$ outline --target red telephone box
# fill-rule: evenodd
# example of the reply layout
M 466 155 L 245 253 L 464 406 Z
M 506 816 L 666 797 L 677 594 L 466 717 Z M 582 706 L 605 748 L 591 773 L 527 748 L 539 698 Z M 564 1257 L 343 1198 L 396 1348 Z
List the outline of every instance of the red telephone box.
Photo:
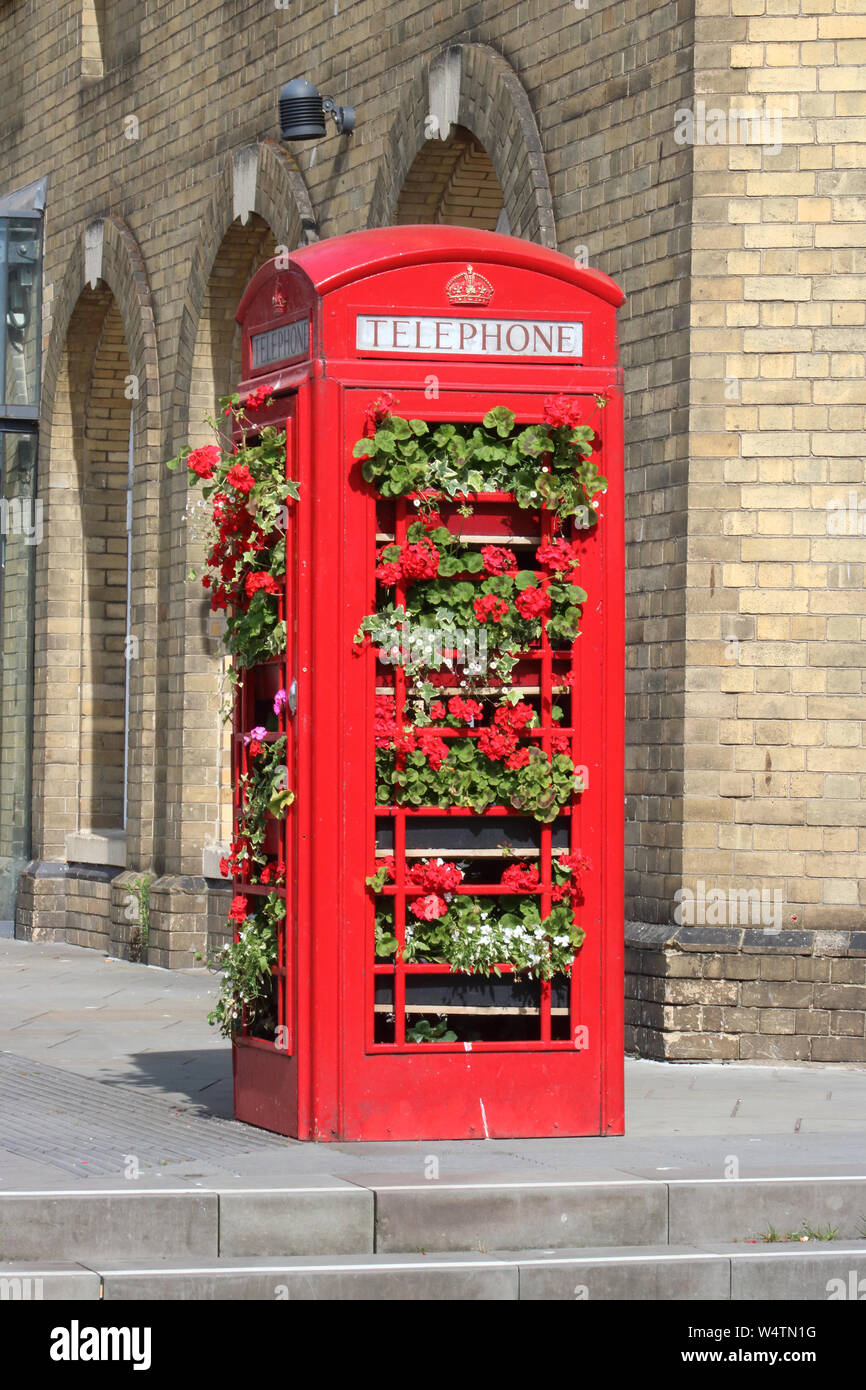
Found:
M 287 524 L 286 656 L 245 673 L 235 717 L 235 773 L 245 768 L 244 736 L 280 687 L 290 695 L 278 727 L 288 735 L 287 773 L 296 797 L 277 835 L 287 864 L 286 917 L 279 930 L 272 1015 L 266 1027 L 243 1023 L 233 1044 L 236 1117 L 290 1136 L 319 1141 L 620 1134 L 623 1129 L 623 422 L 614 312 L 625 296 L 609 278 L 552 251 L 510 237 L 449 226 L 415 226 L 360 232 L 319 242 L 264 265 L 247 288 L 236 315 L 244 333 L 242 397 L 264 385 L 273 400 L 254 417 L 287 430 L 287 474 L 300 484 Z M 583 588 L 579 637 L 549 637 L 543 614 L 507 674 L 476 659 L 463 667 L 449 627 L 442 666 L 360 635 L 364 620 L 381 609 L 414 605 L 411 564 L 462 584 L 426 597 L 425 641 L 449 620 L 436 595 L 468 603 L 466 586 L 486 575 L 486 592 L 473 633 L 525 617 Z M 550 470 L 530 428 L 557 419 L 557 409 L 594 430 L 592 460 L 609 482 L 594 511 L 557 521 L 544 501 Z M 569 968 L 490 966 L 490 946 L 521 913 L 515 951 L 569 952 Z M 564 902 L 585 936 L 578 950 L 551 936 L 553 907 Z M 439 483 L 392 469 L 387 449 L 411 460 L 416 441 Z M 522 492 L 486 482 L 525 446 Z M 470 465 L 460 452 L 470 435 L 482 461 L 471 488 L 456 489 L 450 473 Z M 555 757 L 579 770 L 550 808 L 545 789 Z M 488 800 L 529 766 L 543 790 Z M 484 968 L 454 967 L 455 953 L 471 950 L 453 922 L 460 912 Z M 444 957 L 430 943 L 446 921 Z M 468 806 L 452 788 L 477 784 Z M 267 892 L 239 877 L 236 892 Z M 567 863 L 586 863 L 576 884 Z M 443 766 L 453 791 L 442 793 Z

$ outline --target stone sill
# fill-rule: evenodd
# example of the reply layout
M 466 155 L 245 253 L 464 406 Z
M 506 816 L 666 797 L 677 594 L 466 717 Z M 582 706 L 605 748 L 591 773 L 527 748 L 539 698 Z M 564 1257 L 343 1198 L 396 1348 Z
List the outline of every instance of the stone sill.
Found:
M 726 954 L 749 953 L 821 956 L 866 956 L 866 930 L 775 930 L 764 928 L 721 927 L 708 925 L 684 926 L 626 921 L 625 926 L 625 946 L 631 949 L 655 951 L 669 949 L 684 951 L 707 951 Z
M 127 850 L 126 833 L 121 830 L 104 830 L 102 831 L 80 831 L 67 834 L 65 838 L 65 850 L 67 863 L 106 865 L 122 869 L 126 867 Z
M 221 859 L 228 858 L 230 851 L 230 845 L 211 844 L 205 846 L 202 850 L 202 876 L 207 879 L 220 881 L 225 887 L 231 887 L 230 880 L 223 878 L 221 874 L 219 864 Z

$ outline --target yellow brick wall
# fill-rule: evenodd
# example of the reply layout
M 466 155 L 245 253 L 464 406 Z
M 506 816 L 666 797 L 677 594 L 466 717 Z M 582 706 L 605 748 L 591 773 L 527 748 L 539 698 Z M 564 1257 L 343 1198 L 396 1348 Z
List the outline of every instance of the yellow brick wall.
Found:
M 694 145 L 688 579 L 683 878 L 727 889 L 731 884 L 778 887 L 784 895 L 785 925 L 849 928 L 862 924 L 866 882 L 863 638 L 866 633 L 866 506 L 860 535 L 831 535 L 828 502 L 848 503 L 850 491 L 865 502 L 866 396 L 866 3 L 861 0 L 696 0 L 695 88 L 706 108 L 760 111 L 765 121 L 746 142 Z
M 68 547 L 82 521 L 68 483 L 76 477 L 86 320 L 96 297 L 110 293 L 122 320 L 129 368 L 142 389 L 132 408 L 136 466 L 133 539 L 133 630 L 141 644 L 132 674 L 130 867 L 200 873 L 202 843 L 221 835 L 216 636 L 184 576 L 196 549 L 183 518 L 187 491 L 162 470 L 226 380 L 227 308 L 270 247 L 393 221 L 415 159 L 429 149 L 430 74 L 453 48 L 460 64 L 460 99 L 452 118 L 487 150 L 513 233 L 534 236 L 615 276 L 630 296 L 619 318 L 627 388 L 628 912 L 666 922 L 682 882 L 782 884 L 791 913 L 827 924 L 853 920 L 862 873 L 860 624 L 862 620 L 863 540 L 828 536 L 824 503 L 863 485 L 863 0 L 591 0 L 586 8 L 547 0 L 377 3 L 157 3 L 147 7 L 74 0 L 51 7 L 22 0 L 0 7 L 2 190 L 47 174 L 43 486 L 52 506 L 37 578 L 36 853 L 62 858 L 64 832 L 77 824 L 78 728 L 66 706 L 77 688 L 80 566 Z M 281 83 L 300 74 L 358 110 L 357 135 L 280 149 L 275 105 Z M 785 109 L 778 155 L 747 144 L 683 144 L 674 139 L 678 112 L 702 99 L 709 108 L 776 103 Z M 85 291 L 85 230 L 104 227 L 102 286 Z M 243 198 L 245 150 L 257 161 L 251 206 Z

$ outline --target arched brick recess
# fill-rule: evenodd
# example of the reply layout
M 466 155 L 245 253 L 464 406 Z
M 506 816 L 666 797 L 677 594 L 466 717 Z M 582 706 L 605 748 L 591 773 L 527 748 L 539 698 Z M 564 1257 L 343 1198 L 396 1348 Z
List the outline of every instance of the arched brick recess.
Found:
M 127 808 L 127 863 L 132 867 L 148 866 L 152 858 L 154 813 L 156 585 L 159 530 L 149 521 L 158 505 L 160 448 L 159 389 L 156 339 L 150 291 L 140 251 L 131 232 L 120 219 L 110 216 L 89 224 L 87 233 L 101 244 L 96 288 L 86 283 L 84 233 L 77 240 L 54 298 L 49 342 L 44 364 L 41 409 L 39 493 L 45 508 L 45 541 L 37 553 L 34 716 L 33 847 L 38 858 L 65 859 L 65 834 L 80 827 L 82 712 L 78 686 L 85 684 L 81 648 L 86 574 L 82 551 L 85 523 L 87 459 L 101 454 L 112 472 L 125 470 L 130 410 L 135 467 L 132 518 L 131 631 L 136 637 L 129 664 L 129 792 Z M 91 413 L 87 407 L 96 369 L 100 378 Z M 100 441 L 97 425 L 97 400 L 108 434 Z M 125 542 L 118 533 L 112 541 L 119 549 Z M 85 816 L 93 823 L 91 804 Z
M 447 224 L 495 230 L 503 208 L 503 195 L 492 161 L 484 148 L 471 132 L 458 127 L 452 131 L 448 139 L 427 141 L 415 159 L 401 191 L 394 218 L 397 225 L 422 223 Z
M 185 578 L 190 569 L 200 571 L 205 553 L 200 538 L 206 510 L 198 491 L 188 492 L 185 510 L 172 515 L 172 554 L 176 556 L 168 653 L 174 666 L 184 671 L 185 693 L 180 718 L 170 730 L 166 764 L 166 872 L 201 874 L 203 844 L 219 842 L 230 833 L 231 809 L 229 730 L 223 719 L 220 678 L 224 665 L 220 619 L 212 612 L 202 589 Z M 213 443 L 213 431 L 206 418 L 218 417 L 217 401 L 232 392 L 240 376 L 240 330 L 234 315 L 244 289 L 255 271 L 275 253 L 276 239 L 269 225 L 254 212 L 244 226 L 237 219 L 231 224 L 216 255 L 205 290 L 193 355 L 185 440 L 194 446 Z
M 457 44 L 445 50 L 418 74 L 407 89 L 400 111 L 393 124 L 371 200 L 368 227 L 390 225 L 394 220 L 404 183 L 418 155 L 428 141 L 425 136 L 425 121 L 430 112 L 428 67 L 444 56 L 460 66 L 460 82 L 455 124 L 470 131 L 487 151 L 500 185 L 511 234 L 555 248 L 556 240 L 552 201 L 540 134 L 526 93 L 509 63 L 498 52 L 482 44 Z
M 220 676 L 222 671 L 221 624 L 211 613 L 200 588 L 186 580 L 190 569 L 200 570 L 203 557 L 200 527 L 188 519 L 201 494 L 189 491 L 186 479 L 178 474 L 166 486 L 167 561 L 163 571 L 166 630 L 162 656 L 165 758 L 161 799 L 165 808 L 163 872 L 176 875 L 201 875 L 203 846 L 217 842 L 229 831 L 227 738 L 221 716 Z M 292 248 L 316 239 L 315 218 L 303 181 L 291 157 L 277 143 L 265 141 L 257 146 L 255 186 L 245 221 L 236 215 L 239 195 L 234 183 L 238 153 L 224 165 L 194 252 L 181 321 L 166 457 L 186 444 L 213 443 L 213 434 L 204 417 L 215 413 L 218 399 L 235 388 L 240 370 L 240 334 L 234 315 L 246 283 L 279 244 Z
M 189 407 L 195 345 L 209 282 L 217 256 L 235 217 L 232 159 L 225 160 L 206 213 L 201 220 L 201 232 L 194 248 L 181 319 L 176 363 L 174 368 L 171 418 L 166 422 L 170 436 L 167 441 L 170 454 L 183 444 L 189 419 Z M 276 243 L 293 248 L 317 239 L 315 215 L 302 177 L 292 157 L 276 141 L 259 142 L 254 204 L 252 209 L 272 231 Z
M 121 317 L 115 298 L 105 289 L 95 295 L 104 304 L 105 310 L 89 378 L 84 409 L 84 434 L 79 483 L 82 516 L 83 568 L 81 587 L 81 658 L 78 711 L 79 735 L 79 773 L 78 828 L 82 830 L 124 829 L 124 785 L 126 670 L 126 648 L 128 536 L 126 523 L 131 403 L 124 392 L 131 373 Z

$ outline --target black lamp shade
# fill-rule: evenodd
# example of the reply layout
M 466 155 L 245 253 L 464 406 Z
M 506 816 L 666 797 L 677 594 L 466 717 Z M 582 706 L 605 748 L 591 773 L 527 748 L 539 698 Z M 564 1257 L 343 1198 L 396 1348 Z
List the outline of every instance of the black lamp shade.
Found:
M 305 79 L 299 78 L 286 83 L 280 92 L 279 107 L 281 138 L 285 140 L 322 139 L 326 133 L 323 99 L 314 85 Z

